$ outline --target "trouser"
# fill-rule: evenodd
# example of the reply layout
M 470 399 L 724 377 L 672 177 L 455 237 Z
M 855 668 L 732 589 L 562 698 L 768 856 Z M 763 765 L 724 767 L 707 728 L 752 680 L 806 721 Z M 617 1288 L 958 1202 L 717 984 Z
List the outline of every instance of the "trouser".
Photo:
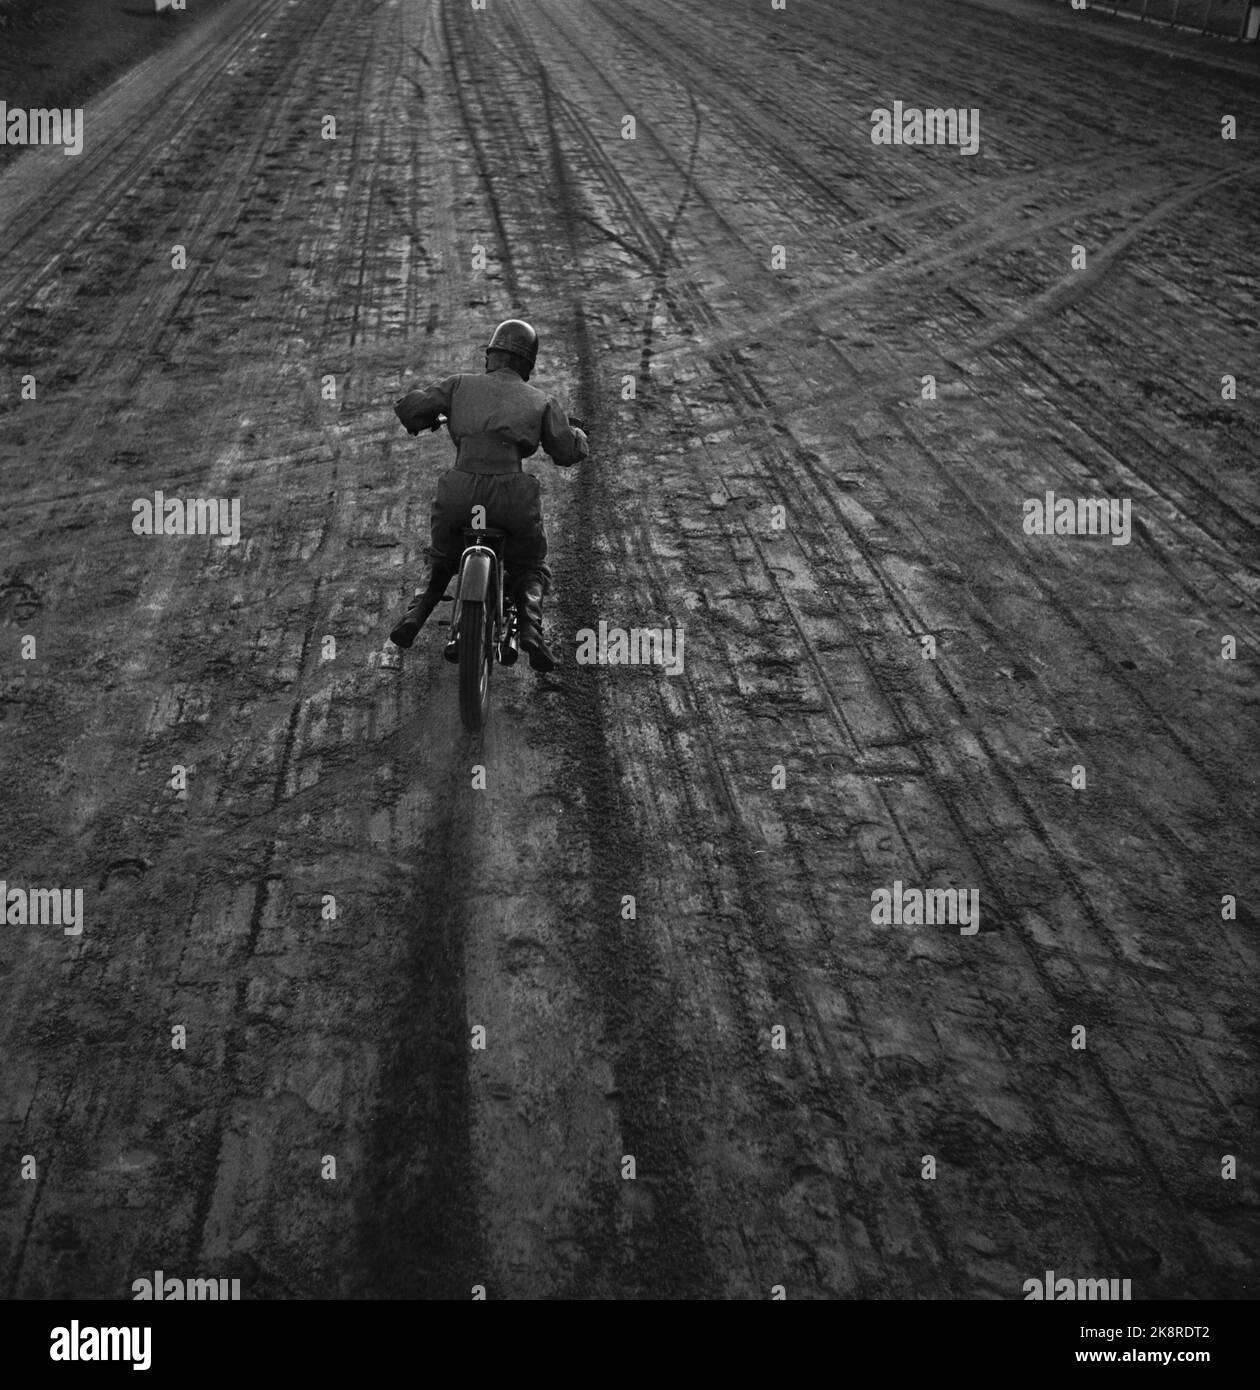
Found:
M 434 579 L 445 571 L 448 577 L 458 572 L 459 560 L 466 543 L 463 531 L 474 523 L 473 507 L 484 507 L 484 516 L 477 519 L 485 526 L 505 532 L 503 555 L 508 584 L 521 585 L 536 577 L 545 596 L 550 587 L 552 572 L 546 561 L 548 547 L 544 528 L 538 477 L 531 473 L 475 474 L 452 468 L 441 475 L 431 511 L 431 534 L 428 555 Z

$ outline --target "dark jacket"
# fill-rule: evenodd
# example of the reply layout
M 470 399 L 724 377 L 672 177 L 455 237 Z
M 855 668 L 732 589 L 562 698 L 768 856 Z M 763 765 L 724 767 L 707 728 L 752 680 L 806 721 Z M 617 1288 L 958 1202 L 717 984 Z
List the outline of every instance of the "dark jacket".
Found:
M 477 442 L 490 438 L 516 448 L 521 458 L 531 456 L 540 446 L 559 466 L 569 466 L 588 458 L 589 446 L 583 429 L 571 427 L 557 400 L 525 382 L 511 368 L 503 367 L 485 374 L 456 374 L 424 389 L 411 392 L 399 400 L 394 409 L 405 428 L 413 435 L 433 427 L 439 415 L 446 415 L 449 434 L 458 447 L 468 440 L 474 448 Z

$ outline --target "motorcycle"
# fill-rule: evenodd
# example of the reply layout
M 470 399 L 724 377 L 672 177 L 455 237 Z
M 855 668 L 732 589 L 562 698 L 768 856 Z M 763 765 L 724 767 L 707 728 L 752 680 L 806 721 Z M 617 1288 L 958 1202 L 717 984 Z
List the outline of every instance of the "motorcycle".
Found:
M 464 527 L 465 546 L 459 564 L 448 640 L 444 650 L 445 659 L 459 667 L 459 702 L 461 721 L 468 732 L 481 732 L 488 718 L 490 674 L 494 665 L 514 666 L 519 656 L 519 617 L 508 585 L 503 553 L 507 532 L 493 527 Z M 568 416 L 569 424 L 584 429 L 584 423 L 576 416 Z M 440 416 L 430 428 L 435 431 L 447 422 Z

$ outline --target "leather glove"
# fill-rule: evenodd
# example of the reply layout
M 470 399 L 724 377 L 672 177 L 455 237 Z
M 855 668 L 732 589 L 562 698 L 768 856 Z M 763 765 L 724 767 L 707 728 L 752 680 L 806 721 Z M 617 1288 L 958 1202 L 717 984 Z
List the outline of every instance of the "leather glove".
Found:
M 408 406 L 411 395 L 400 398 L 395 405 L 395 413 L 410 435 L 416 436 L 423 430 L 436 431 L 443 422 L 443 417 L 439 416 L 435 418 L 426 413 L 418 413 Z
M 409 396 L 404 396 L 395 402 L 395 413 L 409 434 L 414 436 L 419 433 L 423 420 L 416 418 L 408 407 Z

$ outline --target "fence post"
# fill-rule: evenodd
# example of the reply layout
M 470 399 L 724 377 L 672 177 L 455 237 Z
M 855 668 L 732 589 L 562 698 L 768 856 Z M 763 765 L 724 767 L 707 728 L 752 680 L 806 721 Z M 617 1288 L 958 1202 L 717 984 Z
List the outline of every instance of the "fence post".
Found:
M 1240 27 L 1238 38 L 1244 41 L 1255 41 L 1260 30 L 1260 6 L 1253 0 L 1251 2 L 1244 5 L 1244 12 Z

